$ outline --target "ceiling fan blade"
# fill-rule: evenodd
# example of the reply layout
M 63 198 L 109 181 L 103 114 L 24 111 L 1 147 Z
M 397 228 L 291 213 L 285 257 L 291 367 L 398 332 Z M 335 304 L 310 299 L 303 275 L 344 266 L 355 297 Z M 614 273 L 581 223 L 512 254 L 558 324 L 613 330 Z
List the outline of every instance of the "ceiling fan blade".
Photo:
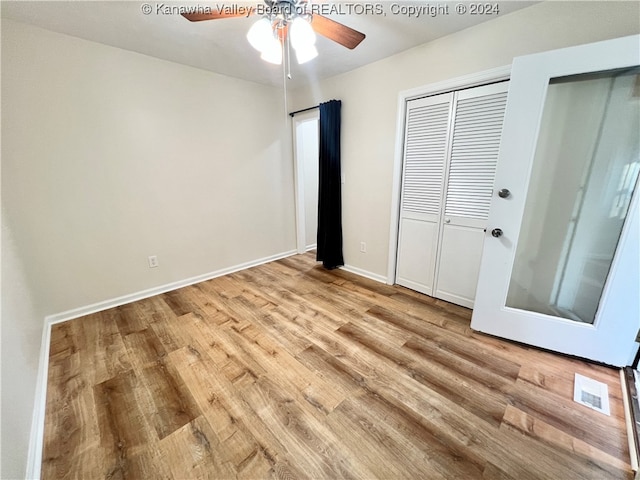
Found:
M 229 6 L 219 9 L 213 9 L 208 13 L 184 13 L 181 15 L 191 22 L 195 22 L 228 18 L 241 17 L 247 17 L 254 13 L 255 7 L 244 7 L 236 5 Z
M 313 14 L 311 20 L 311 26 L 317 33 L 322 35 L 350 49 L 353 49 L 360 44 L 366 35 L 338 22 L 318 14 Z

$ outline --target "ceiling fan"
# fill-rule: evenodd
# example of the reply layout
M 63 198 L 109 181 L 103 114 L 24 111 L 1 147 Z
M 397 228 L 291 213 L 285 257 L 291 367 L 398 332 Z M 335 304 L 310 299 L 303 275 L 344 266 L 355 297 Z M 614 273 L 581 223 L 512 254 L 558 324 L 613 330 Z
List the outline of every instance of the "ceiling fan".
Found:
M 289 44 L 293 47 L 299 64 L 304 63 L 316 57 L 318 52 L 315 46 L 315 33 L 322 35 L 350 49 L 356 48 L 365 38 L 364 34 L 322 15 L 316 12 L 321 10 L 319 5 L 310 4 L 310 0 L 264 0 L 264 5 L 260 4 L 254 7 L 224 6 L 203 12 L 181 14 L 188 20 L 194 22 L 257 15 L 261 16 L 260 20 L 254 23 L 247 33 L 247 38 L 250 44 L 260 52 L 263 60 L 276 64 L 282 64 L 284 44 L 288 48 Z

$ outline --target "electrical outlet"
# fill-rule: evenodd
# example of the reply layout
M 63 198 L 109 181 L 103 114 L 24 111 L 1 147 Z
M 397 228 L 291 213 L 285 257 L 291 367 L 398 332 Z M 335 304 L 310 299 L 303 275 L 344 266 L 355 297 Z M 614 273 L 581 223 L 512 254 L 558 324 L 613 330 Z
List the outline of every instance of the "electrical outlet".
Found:
M 360 252 L 365 253 L 366 253 L 366 244 L 365 242 L 361 242 L 360 245 Z
M 158 257 L 154 255 L 150 256 L 149 255 L 148 260 L 149 268 L 154 268 L 159 266 Z

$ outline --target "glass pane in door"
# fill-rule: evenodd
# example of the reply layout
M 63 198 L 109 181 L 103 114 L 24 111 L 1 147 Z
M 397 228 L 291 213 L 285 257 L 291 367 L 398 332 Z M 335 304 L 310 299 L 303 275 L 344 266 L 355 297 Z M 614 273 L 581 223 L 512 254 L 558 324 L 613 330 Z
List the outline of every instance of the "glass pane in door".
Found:
M 506 306 L 587 323 L 593 323 L 640 170 L 640 68 L 552 79 L 548 87 L 517 248 L 506 301 Z

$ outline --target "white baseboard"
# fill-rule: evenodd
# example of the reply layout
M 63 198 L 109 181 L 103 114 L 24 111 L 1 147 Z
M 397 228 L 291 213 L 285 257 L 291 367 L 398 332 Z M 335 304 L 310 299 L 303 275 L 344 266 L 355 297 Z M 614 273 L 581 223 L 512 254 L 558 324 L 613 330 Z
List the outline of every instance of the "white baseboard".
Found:
M 142 291 L 70 310 L 45 317 L 45 323 L 51 325 L 94 313 L 130 303 L 191 285 L 225 275 L 297 254 L 296 250 L 289 251 L 252 261 L 182 280 L 174 282 Z
M 351 273 L 353 273 L 378 282 L 387 284 L 387 280 L 386 276 L 381 275 L 377 274 L 355 267 L 347 265 L 340 267 L 340 268 Z
M 32 421 L 25 479 L 39 479 L 41 475 L 42 454 L 44 441 L 44 426 L 46 407 L 46 393 L 48 373 L 48 362 L 50 351 L 51 325 L 45 322 L 43 329 L 36 386 L 34 405 L 34 411 Z
M 26 472 L 26 479 L 39 479 L 41 475 L 41 468 L 44 438 L 44 426 L 46 407 L 46 393 L 49 361 L 51 331 L 52 325 L 143 299 L 197 283 L 284 258 L 295 255 L 297 250 L 289 251 L 204 274 L 142 291 L 51 315 L 45 317 L 40 353 L 33 418 L 32 422 Z

